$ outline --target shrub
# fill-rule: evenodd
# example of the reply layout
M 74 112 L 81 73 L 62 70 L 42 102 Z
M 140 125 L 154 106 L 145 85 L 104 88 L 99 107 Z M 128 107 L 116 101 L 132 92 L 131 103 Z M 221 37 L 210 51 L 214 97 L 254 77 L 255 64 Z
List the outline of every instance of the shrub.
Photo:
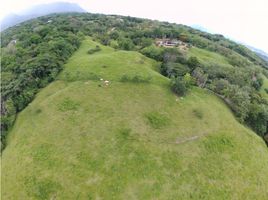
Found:
M 165 127 L 169 123 L 169 119 L 164 115 L 157 112 L 150 112 L 152 113 L 148 113 L 145 115 L 149 123 L 153 128 L 158 129 Z
M 264 137 L 267 132 L 268 124 L 268 105 L 255 103 L 253 104 L 251 104 L 249 110 L 249 114 L 246 120 L 246 121 L 250 126 L 259 136 Z
M 186 83 L 185 82 L 182 77 L 176 77 L 178 78 L 173 78 L 171 81 L 171 87 L 174 92 L 179 95 L 182 96 L 186 95 L 187 91 Z
M 140 52 L 144 55 L 150 58 L 154 59 L 158 61 L 163 61 L 163 55 L 164 51 L 163 48 L 156 47 L 155 45 L 151 45 L 151 46 L 146 47 L 141 50 Z
M 168 63 L 163 63 L 161 66 L 160 71 L 161 69 L 161 74 L 163 74 L 163 75 L 168 77 L 177 76 L 184 76 L 186 73 L 190 72 L 190 69 L 185 65 L 179 63 L 167 62 Z
M 200 66 L 200 63 L 197 57 L 193 57 L 191 56 L 188 60 L 187 62 L 188 66 L 191 70 L 192 71 L 196 68 Z
M 74 73 L 64 72 L 63 75 L 63 79 L 66 81 L 71 82 L 79 80 L 98 80 L 101 78 L 98 75 L 92 72 L 88 73 L 81 73 L 78 71 Z
M 89 54 L 93 54 L 99 51 L 101 51 L 101 49 L 97 44 L 95 48 L 93 48 L 89 49 L 87 53 Z
M 258 76 L 256 80 L 252 82 L 252 85 L 256 90 L 260 90 L 263 84 L 263 78 L 260 76 Z
M 124 140 L 125 140 L 129 139 L 131 131 L 131 129 L 129 128 L 123 128 L 119 130 L 119 133 L 118 138 Z
M 188 73 L 186 73 L 183 77 L 183 81 L 185 82 L 186 88 L 191 88 L 194 84 L 195 86 L 195 79 Z
M 218 135 L 213 135 L 209 136 L 205 139 L 203 143 L 206 150 L 211 153 L 220 153 L 232 150 L 235 145 L 235 142 L 233 138 L 227 135 L 223 134 L 216 134 Z
M 77 110 L 79 106 L 79 104 L 68 98 L 65 98 L 58 106 L 58 108 L 59 110 L 65 112 L 63 111 Z
M 40 114 L 42 111 L 39 107 L 36 111 L 35 109 L 35 114 Z
M 266 88 L 264 89 L 267 94 L 268 94 L 268 88 Z
M 198 109 L 193 109 L 193 112 L 196 117 L 200 119 L 204 118 L 203 117 L 203 113 L 200 109 L 196 108 Z
M 150 82 L 152 77 L 150 76 L 145 77 L 137 74 L 132 76 L 125 74 L 120 78 L 121 83 L 122 82 L 126 82 L 139 83 L 148 83 Z
M 46 179 L 37 179 L 36 177 L 32 176 L 31 177 L 27 177 L 24 179 L 24 183 L 26 190 L 27 194 L 34 198 L 35 199 L 53 199 L 50 197 L 55 196 L 55 195 L 62 187 L 59 183 L 52 181 L 54 180 Z
M 197 67 L 192 73 L 192 76 L 195 78 L 196 82 L 197 85 L 202 88 L 205 87 L 208 77 L 208 75 L 204 73 L 204 72 L 201 68 Z
M 133 43 L 131 39 L 127 38 L 120 38 L 118 42 L 119 47 L 124 50 L 133 50 L 135 46 Z
M 228 86 L 225 90 L 225 96 L 229 101 L 229 105 L 233 111 L 234 111 L 240 122 L 244 122 L 245 118 L 248 117 L 250 105 L 250 96 L 248 92 L 246 87 L 240 88 L 239 86 L 235 85 L 228 85 Z

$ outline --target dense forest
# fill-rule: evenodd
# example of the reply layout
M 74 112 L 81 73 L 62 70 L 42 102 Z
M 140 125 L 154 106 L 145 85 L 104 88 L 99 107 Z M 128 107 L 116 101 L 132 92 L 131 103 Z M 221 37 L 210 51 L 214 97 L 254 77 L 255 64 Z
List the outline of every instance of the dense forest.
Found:
M 260 92 L 264 78 L 268 76 L 268 63 L 244 46 L 236 43 L 218 34 L 211 34 L 196 30 L 187 26 L 136 18 L 111 15 L 69 13 L 71 14 L 55 14 L 39 18 L 22 23 L 6 30 L 1 35 L 1 64 L 2 68 L 1 79 L 1 90 L 2 94 L 1 103 L 1 136 L 2 148 L 4 148 L 6 136 L 16 118 L 16 114 L 24 109 L 33 99 L 38 90 L 56 79 L 64 64 L 67 60 L 77 49 L 85 36 L 89 36 L 94 40 L 117 49 L 133 51 L 138 51 L 146 56 L 159 61 L 160 65 L 160 72 L 171 79 L 171 89 L 180 96 L 187 95 L 187 91 L 192 87 L 201 87 L 214 93 L 225 101 L 232 110 L 240 122 L 252 128 L 260 137 L 264 138 L 268 131 L 268 101 Z M 190 55 L 187 50 L 195 47 L 219 54 L 227 60 L 228 64 L 209 62 L 204 62 L 197 56 Z M 186 51 L 176 45 L 172 48 L 155 44 L 158 39 L 166 39 L 179 41 L 187 46 Z M 90 49 L 89 53 L 99 50 L 97 46 L 96 49 Z

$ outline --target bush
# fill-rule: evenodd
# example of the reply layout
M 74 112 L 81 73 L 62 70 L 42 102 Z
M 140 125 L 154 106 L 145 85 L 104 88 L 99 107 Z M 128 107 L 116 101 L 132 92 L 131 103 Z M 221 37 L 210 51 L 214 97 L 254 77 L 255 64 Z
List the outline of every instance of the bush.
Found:
M 197 68 L 192 72 L 192 76 L 195 78 L 196 82 L 197 85 L 202 88 L 205 87 L 208 77 L 208 75 L 204 73 L 204 71 L 200 68 L 199 67 Z
M 152 77 L 150 76 L 145 77 L 140 75 L 137 75 L 137 74 L 133 76 L 132 76 L 125 74 L 120 78 L 121 83 L 122 82 L 126 82 L 139 83 L 148 83 L 150 82 Z
M 131 39 L 127 38 L 120 38 L 118 42 L 119 47 L 124 50 L 133 50 L 135 46 L 133 43 Z
M 77 110 L 79 106 L 79 103 L 78 103 L 74 101 L 69 98 L 65 98 L 58 106 L 58 109 L 63 112 L 73 110 Z
M 195 68 L 200 67 L 200 63 L 197 57 L 193 57 L 191 56 L 188 60 L 187 62 L 188 66 L 191 70 L 192 72 Z
M 93 54 L 99 51 L 101 51 L 101 49 L 97 44 L 96 47 L 92 49 L 89 49 L 87 53 L 89 54 Z
M 255 81 L 252 82 L 252 86 L 257 90 L 260 90 L 263 84 L 263 78 L 260 76 L 258 76 Z
M 157 112 L 150 112 L 152 113 L 148 113 L 145 115 L 149 123 L 153 128 L 158 129 L 159 129 L 166 126 L 167 124 L 168 126 L 169 120 L 165 115 L 164 115 Z
M 249 114 L 246 120 L 246 121 L 256 133 L 262 137 L 264 137 L 267 132 L 268 124 L 268 107 L 267 105 L 254 103 L 253 105 L 252 103 L 249 109 Z
M 203 117 L 203 113 L 200 109 L 196 108 L 198 109 L 193 109 L 193 112 L 196 117 L 200 119 L 204 118 Z
M 130 137 L 131 129 L 129 128 L 123 128 L 119 130 L 119 132 L 118 139 L 125 140 L 130 139 Z
M 142 54 L 150 58 L 154 59 L 158 61 L 162 61 L 163 60 L 163 56 L 164 50 L 161 48 L 154 46 L 156 45 L 151 45 L 151 46 L 144 48 L 140 51 Z
M 233 111 L 234 111 L 240 122 L 244 122 L 244 120 L 248 117 L 250 106 L 250 96 L 248 92 L 246 87 L 240 88 L 239 86 L 235 85 L 228 85 L 224 92 L 225 92 L 225 97 L 228 99 L 229 105 Z
M 185 82 L 182 77 L 177 77 L 179 78 L 173 78 L 171 81 L 171 87 L 174 92 L 179 95 L 182 96 L 186 95 L 187 91 L 186 83 Z
M 228 151 L 231 151 L 235 145 L 234 139 L 231 137 L 225 134 L 216 134 L 218 135 L 213 135 L 209 136 L 205 139 L 203 143 L 206 150 L 211 153 L 220 153 Z
M 178 76 L 184 76 L 186 73 L 190 72 L 190 69 L 185 65 L 178 63 L 169 62 L 167 63 L 163 63 L 161 66 L 160 71 L 161 69 L 161 74 L 163 74 L 165 76 L 170 77 L 175 76 L 173 77 Z
M 268 94 L 268 88 L 266 88 L 264 89 L 267 94 Z

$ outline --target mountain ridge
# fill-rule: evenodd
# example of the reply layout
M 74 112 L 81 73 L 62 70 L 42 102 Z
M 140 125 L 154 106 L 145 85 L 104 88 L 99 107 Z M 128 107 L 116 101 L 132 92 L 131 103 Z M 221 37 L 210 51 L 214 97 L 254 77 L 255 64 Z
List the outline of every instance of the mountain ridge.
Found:
M 247 47 L 253 51 L 263 59 L 267 61 L 268 63 L 268 53 L 262 50 L 249 45 L 246 45 Z
M 52 14 L 53 13 L 74 12 L 82 13 L 83 12 L 87 12 L 78 5 L 78 4 L 66 2 L 54 2 L 56 3 L 39 4 L 27 9 L 21 11 L 17 13 L 12 13 L 8 15 L 1 20 L 1 31 L 2 31 L 8 28 L 16 25 L 25 21 L 39 17 L 46 15 Z

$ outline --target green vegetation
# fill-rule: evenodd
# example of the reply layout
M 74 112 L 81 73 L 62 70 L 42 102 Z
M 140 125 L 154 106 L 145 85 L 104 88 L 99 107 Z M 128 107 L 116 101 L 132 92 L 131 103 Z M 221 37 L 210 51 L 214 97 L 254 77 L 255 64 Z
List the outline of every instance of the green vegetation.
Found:
M 263 96 L 268 100 L 268 91 L 267 93 L 268 89 L 268 77 L 267 79 L 264 75 L 263 77 L 263 83 L 262 87 L 260 91 Z
M 148 76 L 149 77 L 143 77 L 139 75 L 136 75 L 138 74 L 131 76 L 129 76 L 125 74 L 121 77 L 120 81 L 122 82 L 126 82 L 139 83 L 149 83 L 152 77 Z
M 148 120 L 149 123 L 153 128 L 158 129 L 166 126 L 170 120 L 164 115 L 160 113 L 156 112 L 150 112 L 152 113 L 148 113 L 145 115 Z
M 202 111 L 202 109 L 201 111 L 198 107 L 197 109 L 193 109 L 193 112 L 196 117 L 200 119 L 202 119 L 204 115 Z
M 161 67 L 161 73 L 168 77 L 173 77 L 172 86 L 173 91 L 179 95 L 184 96 L 189 88 L 194 84 L 200 87 L 204 87 L 214 92 L 226 102 L 233 111 L 240 122 L 248 125 L 259 135 L 263 138 L 267 132 L 268 128 L 268 111 L 268 102 L 264 94 L 262 98 L 260 93 L 264 93 L 262 87 L 265 78 L 263 74 L 264 69 L 256 66 L 252 63 L 247 65 L 238 66 L 234 65 L 228 58 L 213 52 L 195 47 L 194 47 L 189 50 L 188 57 L 184 56 L 178 52 L 169 50 L 168 52 L 164 52 L 164 55 L 168 54 Z
M 87 38 L 65 65 L 57 80 L 41 90 L 31 104 L 18 115 L 15 125 L 8 135 L 8 144 L 2 155 L 2 199 L 135 199 L 229 199 L 235 197 L 239 199 L 265 199 L 267 195 L 267 186 L 268 178 L 265 174 L 268 168 L 267 149 L 262 140 L 251 131 L 238 123 L 230 111 L 220 99 L 209 92 L 194 86 L 183 99 L 176 96 L 169 88 L 169 80 L 155 71 L 157 63 L 135 52 L 115 51 L 108 47 L 100 46 L 102 50 L 98 53 L 89 55 L 87 49 L 100 45 Z M 152 80 L 148 83 L 136 84 L 119 81 L 123 74 L 139 74 L 143 77 L 151 76 Z M 104 86 L 101 80 L 84 79 L 87 76 L 77 76 L 77 70 L 83 74 L 93 73 L 105 80 L 112 80 L 108 86 Z M 68 72 L 73 81 L 66 80 L 64 75 Z M 142 59 L 144 64 L 135 64 Z M 103 69 L 102 65 L 109 66 Z
M 194 47 L 189 50 L 189 54 L 190 56 L 198 58 L 202 64 L 206 64 L 210 63 L 211 64 L 215 64 L 216 66 L 220 64 L 224 67 L 229 68 L 233 66 L 231 65 L 230 65 L 226 57 L 223 56 L 217 53 L 195 47 Z
M 101 49 L 97 44 L 96 47 L 88 50 L 88 54 L 93 54 L 99 51 L 101 51 Z
M 3 33 L 2 42 L 1 69 L 3 73 L 4 79 L 1 83 L 2 98 L 1 99 L 1 150 L 5 147 L 5 139 L 9 128 L 12 127 L 16 117 L 16 113 L 23 110 L 33 99 L 38 90 L 39 89 L 44 87 L 55 79 L 58 74 L 62 69 L 63 64 L 80 45 L 80 40 L 83 38 L 81 34 L 77 34 L 77 30 L 66 30 L 62 24 L 54 28 L 52 25 L 44 25 L 44 21 L 35 19 L 37 20 L 33 20 L 32 28 L 27 25 L 20 27 L 18 31 L 7 30 Z
M 186 26 L 130 17 L 114 16 L 108 16 L 97 14 L 56 14 L 38 18 L 3 31 L 1 47 L 3 52 L 1 62 L 3 76 L 2 81 L 1 115 L 3 120 L 1 122 L 1 142 L 5 147 L 5 139 L 9 129 L 13 124 L 17 113 L 21 111 L 31 102 L 38 91 L 56 78 L 66 60 L 77 50 L 84 36 L 90 36 L 93 40 L 116 49 L 138 51 L 147 56 L 161 62 L 160 72 L 169 78 L 178 76 L 182 77 L 188 73 L 194 78 L 197 86 L 210 89 L 225 98 L 241 122 L 250 124 L 252 114 L 249 108 L 254 102 L 267 108 L 267 103 L 257 97 L 263 82 L 262 73 L 267 75 L 268 71 L 260 67 L 268 68 L 268 64 L 254 53 L 243 46 L 229 40 L 220 35 L 213 35 L 196 30 Z M 72 81 L 77 79 L 96 80 L 103 78 L 89 69 L 90 73 L 83 73 L 84 69 L 75 73 L 65 72 L 65 80 Z M 230 98 L 223 93 L 227 90 L 231 90 L 236 85 L 240 86 L 238 90 L 247 91 L 250 103 L 237 101 Z M 163 38 L 184 42 L 184 47 L 179 44 L 174 48 L 159 47 L 155 44 L 156 40 Z M 127 76 L 122 74 L 122 80 L 132 82 L 149 82 L 150 76 L 141 77 L 140 72 L 135 75 Z M 102 48 L 97 44 L 86 50 L 89 55 L 101 53 Z M 227 81 L 220 91 L 214 89 L 221 81 Z M 107 64 L 99 67 L 115 69 Z M 264 133 L 253 128 L 261 137 Z M 135 61 L 138 67 L 144 60 Z M 240 104 L 248 104 L 243 108 L 237 108 Z M 267 121 L 263 120 L 262 124 L 267 127 Z M 103 59 L 112 59 L 112 55 L 108 57 Z M 123 66 L 118 61 L 119 66 Z M 183 92 L 179 94 L 187 94 Z
M 180 77 L 172 79 L 171 85 L 171 89 L 177 94 L 181 96 L 187 95 L 186 94 L 187 90 L 188 89 L 186 83 L 183 78 Z
M 91 14 L 71 14 L 50 15 L 32 20 L 6 30 L 2 33 L 1 80 L 1 143 L 7 145 L 2 155 L 2 199 L 157 199 L 265 199 L 268 195 L 267 190 L 268 150 L 262 139 L 253 133 L 252 129 L 263 138 L 267 138 L 268 122 L 267 69 L 268 63 L 246 48 L 231 41 L 220 35 L 213 35 L 192 29 L 186 26 L 122 16 Z M 182 42 L 173 47 L 157 46 L 156 41 L 165 38 Z
M 64 99 L 58 106 L 58 109 L 61 111 L 78 110 L 77 109 L 79 106 L 79 104 L 73 101 L 68 98 Z

